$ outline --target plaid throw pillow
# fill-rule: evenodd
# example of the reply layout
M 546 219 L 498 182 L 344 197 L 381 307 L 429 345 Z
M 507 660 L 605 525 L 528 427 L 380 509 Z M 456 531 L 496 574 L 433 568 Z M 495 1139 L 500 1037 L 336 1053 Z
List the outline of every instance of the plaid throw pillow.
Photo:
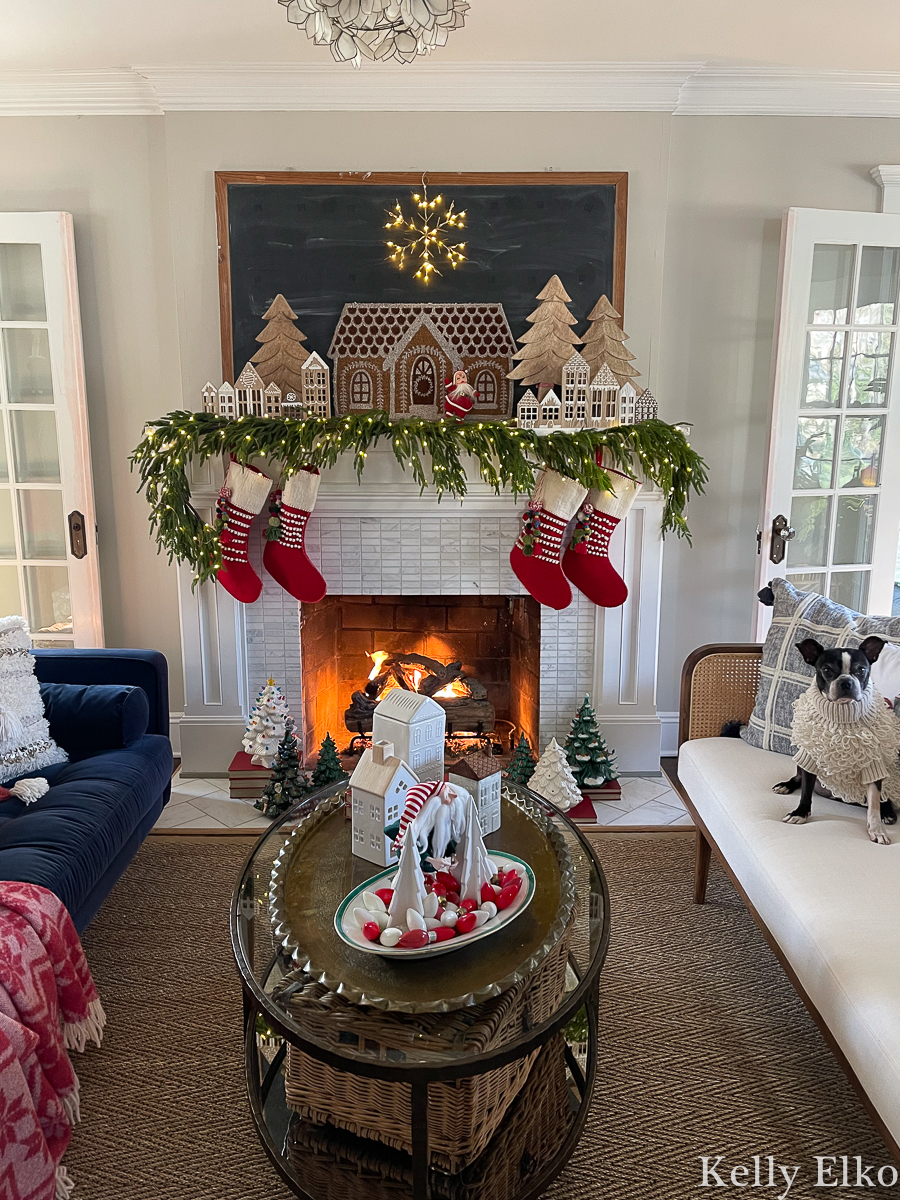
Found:
M 747 727 L 743 728 L 740 735 L 751 746 L 790 755 L 793 749 L 790 737 L 794 702 L 808 688 L 814 673 L 795 648 L 797 643 L 807 638 L 813 638 L 827 648 L 843 645 L 857 647 L 867 636 L 876 635 L 888 641 L 900 643 L 900 617 L 866 616 L 815 593 L 800 592 L 785 579 L 776 579 L 770 584 L 775 595 L 773 620 L 765 641 L 755 706 Z

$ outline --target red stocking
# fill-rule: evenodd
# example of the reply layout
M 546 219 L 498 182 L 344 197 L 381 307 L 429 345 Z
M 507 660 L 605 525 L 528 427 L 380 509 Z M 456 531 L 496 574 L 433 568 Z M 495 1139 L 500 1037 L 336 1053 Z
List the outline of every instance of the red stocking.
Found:
M 564 609 L 571 603 L 572 595 L 560 564 L 563 537 L 568 522 L 576 513 L 586 494 L 586 489 L 576 481 L 546 469 L 538 478 L 529 507 L 524 516 L 523 529 L 510 555 L 510 564 L 517 577 L 540 604 L 557 609 Z
M 628 594 L 627 586 L 609 560 L 608 551 L 610 537 L 618 524 L 629 512 L 642 485 L 632 480 L 620 472 L 607 467 L 615 492 L 591 489 L 578 515 L 578 520 L 573 538 L 563 558 L 562 568 L 569 580 L 589 599 L 598 606 L 612 608 L 622 606 Z
M 286 591 L 300 601 L 312 603 L 322 600 L 327 590 L 325 580 L 307 556 L 304 545 L 306 523 L 315 505 L 320 479 L 319 471 L 313 467 L 303 467 L 286 480 L 281 496 L 280 508 L 275 508 L 270 523 L 270 531 L 263 558 L 263 566 Z
M 262 582 L 249 562 L 247 552 L 249 531 L 254 517 L 260 512 L 271 487 L 271 480 L 260 471 L 231 460 L 224 485 L 220 491 L 217 507 L 217 520 L 225 523 L 219 534 L 223 565 L 217 573 L 217 581 L 240 603 L 253 603 L 262 592 Z

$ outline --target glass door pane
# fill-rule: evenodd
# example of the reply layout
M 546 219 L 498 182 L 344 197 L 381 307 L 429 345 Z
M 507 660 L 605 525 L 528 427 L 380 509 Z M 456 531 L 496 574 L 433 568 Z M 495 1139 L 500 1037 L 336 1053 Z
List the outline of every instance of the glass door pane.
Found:
M 41 245 L 33 243 L 0 243 L 0 320 L 11 321 L 46 321 L 47 317 L 43 277 Z

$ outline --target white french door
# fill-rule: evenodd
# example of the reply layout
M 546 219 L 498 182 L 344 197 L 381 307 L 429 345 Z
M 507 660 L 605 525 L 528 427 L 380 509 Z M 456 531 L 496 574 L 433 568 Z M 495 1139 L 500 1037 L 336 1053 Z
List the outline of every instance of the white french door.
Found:
M 0 213 L 0 616 L 19 614 L 26 616 L 36 646 L 101 646 L 103 635 L 81 332 L 71 215 L 64 213 Z
M 803 590 L 817 591 L 861 612 L 888 614 L 894 609 L 898 578 L 898 536 L 900 525 L 900 374 L 896 364 L 900 306 L 900 215 L 790 208 L 784 217 L 780 292 L 768 468 L 761 520 L 759 584 L 781 574 Z M 760 611 L 757 635 L 764 633 L 770 610 Z

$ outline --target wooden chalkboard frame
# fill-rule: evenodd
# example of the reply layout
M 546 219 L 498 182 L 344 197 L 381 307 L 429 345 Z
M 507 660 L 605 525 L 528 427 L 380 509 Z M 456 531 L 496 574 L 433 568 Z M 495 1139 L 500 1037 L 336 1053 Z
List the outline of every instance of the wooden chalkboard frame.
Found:
M 282 185 L 289 184 L 367 186 L 393 186 L 412 189 L 422 184 L 422 172 L 382 173 L 358 172 L 283 172 L 217 171 L 215 175 L 215 187 L 221 348 L 222 352 L 223 380 L 234 382 L 231 283 L 229 232 L 228 189 L 229 184 Z M 512 187 L 535 185 L 586 186 L 610 185 L 615 187 L 615 213 L 613 259 L 613 287 L 612 304 L 624 316 L 625 266 L 628 172 L 555 172 L 509 172 L 427 173 L 427 185 L 439 188 L 460 185 L 502 185 Z

